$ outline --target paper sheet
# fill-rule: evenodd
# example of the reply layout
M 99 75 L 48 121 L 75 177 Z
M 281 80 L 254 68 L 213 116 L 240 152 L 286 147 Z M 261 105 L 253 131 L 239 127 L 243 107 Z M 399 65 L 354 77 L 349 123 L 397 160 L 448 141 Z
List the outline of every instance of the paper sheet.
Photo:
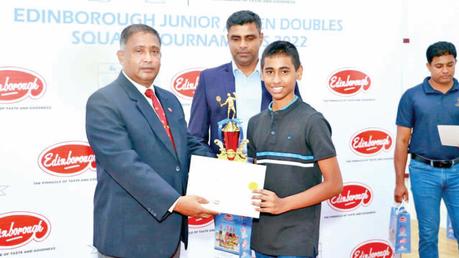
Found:
M 199 156 L 192 156 L 189 175 L 187 191 L 187 195 L 197 195 L 206 198 L 209 202 L 205 207 L 219 212 L 257 218 L 259 217 L 259 213 L 252 204 L 252 189 L 263 189 L 266 170 L 265 166 L 219 159 Z
M 459 126 L 457 125 L 438 125 L 438 129 L 442 145 L 449 146 L 459 147 Z

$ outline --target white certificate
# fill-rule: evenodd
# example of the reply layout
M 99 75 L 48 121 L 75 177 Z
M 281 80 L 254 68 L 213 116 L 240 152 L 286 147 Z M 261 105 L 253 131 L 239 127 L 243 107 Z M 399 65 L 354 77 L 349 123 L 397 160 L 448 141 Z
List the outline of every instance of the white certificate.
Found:
M 192 156 L 189 175 L 187 191 L 187 195 L 197 195 L 207 199 L 210 203 L 203 205 L 207 208 L 218 212 L 257 218 L 259 217 L 259 213 L 252 204 L 252 190 L 257 189 L 263 189 L 266 170 L 265 166 L 247 163 L 231 161 L 199 156 Z
M 449 146 L 459 147 L 459 126 L 455 125 L 438 125 L 438 129 L 442 145 Z

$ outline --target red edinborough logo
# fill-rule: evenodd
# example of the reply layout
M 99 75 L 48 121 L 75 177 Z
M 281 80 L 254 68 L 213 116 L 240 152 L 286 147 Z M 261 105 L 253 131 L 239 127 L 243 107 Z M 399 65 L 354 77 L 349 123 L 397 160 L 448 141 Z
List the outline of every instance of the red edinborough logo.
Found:
M 17 102 L 23 100 L 28 97 L 35 99 L 40 98 L 44 94 L 46 86 L 45 80 L 38 74 L 32 71 L 23 68 L 15 67 L 0 67 L 0 103 L 12 103 Z
M 191 100 L 193 98 L 197 85 L 198 85 L 199 77 L 201 70 L 202 69 L 191 69 L 193 70 L 188 70 L 177 73 L 174 77 L 172 81 L 172 90 L 179 96 L 183 98 Z
M 333 74 L 329 79 L 329 86 L 332 91 L 337 94 L 341 96 L 350 96 L 354 95 L 363 90 L 368 90 L 371 85 L 371 80 L 368 75 L 362 72 L 355 70 L 342 70 Z
M 375 128 L 369 128 L 358 132 L 352 136 L 350 144 L 352 150 L 356 153 L 363 156 L 370 156 L 375 155 L 383 150 L 387 151 L 391 148 L 392 144 L 392 138 L 389 133 L 384 130 Z
M 93 170 L 96 168 L 95 155 L 88 143 L 82 142 L 62 142 L 47 148 L 39 155 L 38 162 L 41 169 L 47 173 L 56 176 L 74 176 L 82 173 L 89 168 Z
M 353 258 L 392 258 L 394 253 L 392 248 L 389 243 L 383 240 L 371 240 L 360 244 L 355 248 L 353 250 L 350 257 Z
M 205 227 L 213 223 L 213 217 L 211 216 L 207 218 L 198 218 L 188 217 L 188 223 L 190 228 L 198 228 Z
M 328 204 L 334 209 L 340 211 L 350 211 L 355 209 L 361 206 L 368 206 L 371 202 L 373 198 L 373 194 L 371 189 L 367 186 L 363 184 L 357 183 L 348 183 L 343 186 L 343 189 L 341 193 L 333 197 L 328 200 Z
M 405 223 L 403 222 L 407 222 L 408 218 L 407 220 L 407 217 L 402 215 L 401 217 L 400 215 L 399 222 Z
M 11 213 L 0 214 L 0 249 L 10 249 L 19 247 L 25 245 L 33 240 L 38 241 L 42 241 L 47 238 L 50 232 L 50 224 L 47 218 L 41 215 L 28 212 L 9 212 Z

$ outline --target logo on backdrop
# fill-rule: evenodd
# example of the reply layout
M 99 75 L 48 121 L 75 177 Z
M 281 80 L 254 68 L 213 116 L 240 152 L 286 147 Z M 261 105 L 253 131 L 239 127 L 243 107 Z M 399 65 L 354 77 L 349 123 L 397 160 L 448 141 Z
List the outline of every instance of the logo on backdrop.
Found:
M 383 151 L 389 151 L 392 146 L 393 141 L 391 135 L 386 131 L 382 129 L 374 128 L 368 128 L 363 130 L 356 133 L 351 137 L 350 146 L 353 152 L 359 155 L 364 156 L 373 156 Z
M 39 167 L 46 173 L 56 176 L 75 176 L 85 172 L 88 168 L 93 170 L 96 168 L 95 155 L 88 143 L 75 141 L 71 142 L 64 142 L 56 144 L 47 148 L 40 154 L 38 159 Z
M 342 192 L 338 195 L 334 196 L 327 201 L 330 207 L 336 210 L 345 212 L 354 210 L 361 206 L 365 207 L 369 205 L 373 198 L 373 193 L 372 189 L 368 186 L 363 184 L 353 182 L 355 183 L 348 183 L 344 184 Z
M 12 103 L 21 101 L 27 98 L 36 99 L 42 97 L 46 89 L 46 83 L 42 76 L 35 72 L 23 68 L 15 67 L 0 67 L 0 103 Z
M 188 221 L 189 227 L 194 229 L 206 227 L 207 226 L 213 224 L 213 217 L 211 216 L 208 218 L 198 218 L 188 217 Z
M 329 85 L 329 89 L 334 93 L 340 96 L 351 96 L 355 95 L 360 92 L 366 91 L 370 88 L 371 84 L 371 80 L 369 76 L 361 71 L 348 69 L 350 70 L 341 70 L 337 72 L 330 76 L 328 83 Z
M 191 69 L 183 71 L 182 71 L 178 73 L 173 77 L 172 82 L 172 86 L 171 86 L 174 93 L 180 97 L 187 100 L 192 100 L 193 97 L 197 86 L 198 86 L 199 76 L 202 69 Z
M 369 257 L 376 258 L 386 258 L 393 257 L 394 252 L 390 244 L 387 242 L 383 240 L 371 240 L 362 243 L 355 247 L 351 253 L 350 257 L 353 258 Z
M 0 214 L 0 249 L 10 249 L 19 247 L 27 244 L 33 240 L 41 242 L 47 238 L 50 232 L 50 223 L 48 219 L 39 214 L 28 212 L 9 212 L 11 213 Z

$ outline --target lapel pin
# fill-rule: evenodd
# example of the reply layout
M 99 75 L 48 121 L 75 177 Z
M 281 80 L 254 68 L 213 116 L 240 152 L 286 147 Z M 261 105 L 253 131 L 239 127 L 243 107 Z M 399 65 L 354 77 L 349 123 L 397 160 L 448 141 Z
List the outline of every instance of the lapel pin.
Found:
M 167 108 L 169 112 L 172 112 L 173 111 L 172 108 L 169 107 Z

